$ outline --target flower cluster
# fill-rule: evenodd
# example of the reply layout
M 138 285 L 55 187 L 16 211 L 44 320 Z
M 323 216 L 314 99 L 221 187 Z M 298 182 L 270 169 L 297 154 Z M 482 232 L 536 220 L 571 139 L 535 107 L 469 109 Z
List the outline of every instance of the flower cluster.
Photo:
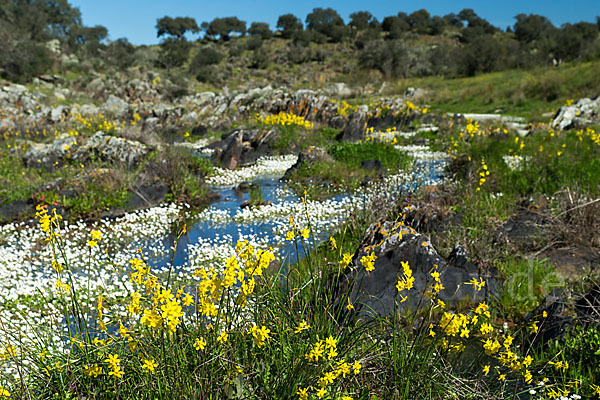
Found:
M 313 129 L 313 124 L 301 116 L 298 116 L 291 112 L 287 113 L 285 112 L 281 112 L 276 115 L 272 114 L 265 116 L 258 114 L 254 115 L 257 122 L 267 125 L 294 126 L 298 126 L 307 129 Z

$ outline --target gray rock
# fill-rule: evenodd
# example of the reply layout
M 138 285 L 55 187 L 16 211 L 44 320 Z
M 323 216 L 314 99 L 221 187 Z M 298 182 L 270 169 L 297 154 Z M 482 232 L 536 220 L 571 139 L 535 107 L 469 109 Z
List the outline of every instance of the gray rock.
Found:
M 53 122 L 58 122 L 62 121 L 66 119 L 69 113 L 69 108 L 62 105 L 60 105 L 50 110 L 52 111 L 50 111 L 49 119 Z
M 24 162 L 27 167 L 42 167 L 50 170 L 55 168 L 64 164 L 67 156 L 72 153 L 73 149 L 77 144 L 77 141 L 74 137 L 64 134 L 49 144 L 37 143 L 30 142 L 29 146 L 23 157 Z
M 105 103 L 101 107 L 102 112 L 112 115 L 117 118 L 122 118 L 126 116 L 130 111 L 130 107 L 128 103 L 122 99 L 111 94 Z
M 399 225 L 394 221 L 370 226 L 353 258 L 352 266 L 340 281 L 338 293 L 350 293 L 350 299 L 359 315 L 368 317 L 375 314 L 384 317 L 389 317 L 398 312 L 414 310 L 428 306 L 429 301 L 425 294 L 434 283 L 431 273 L 436 265 L 444 288 L 439 293 L 438 298 L 448 304 L 455 304 L 466 301 L 478 302 L 484 300 L 489 294 L 484 290 L 495 277 L 489 270 L 477 267 L 469 262 L 446 261 L 436 251 L 427 238 L 408 227 Z M 398 293 L 396 286 L 398 281 L 403 275 L 402 262 L 407 262 L 415 279 L 411 290 Z M 367 272 L 361 261 L 361 257 L 375 253 L 374 271 Z M 465 284 L 473 278 L 486 280 L 486 284 L 480 292 L 472 285 Z
M 324 89 L 323 88 L 323 93 L 328 96 L 340 98 L 346 98 L 352 96 L 353 92 L 347 84 L 343 83 L 334 83 L 329 85 Z
M 361 109 L 360 109 L 351 115 L 348 123 L 342 134 L 341 139 L 342 141 L 357 142 L 365 139 L 366 135 L 367 122 L 369 117 L 367 112 Z
M 89 160 L 92 154 L 96 154 L 103 159 L 112 162 L 124 163 L 131 168 L 140 162 L 149 152 L 149 148 L 142 143 L 130 140 L 106 135 L 101 130 L 89 138 L 86 143 L 79 147 L 73 158 L 81 162 Z
M 570 129 L 578 125 L 585 126 L 600 121 L 600 96 L 594 99 L 582 98 L 575 103 L 569 106 L 564 106 L 559 109 L 554 118 L 551 124 L 552 127 L 559 130 Z

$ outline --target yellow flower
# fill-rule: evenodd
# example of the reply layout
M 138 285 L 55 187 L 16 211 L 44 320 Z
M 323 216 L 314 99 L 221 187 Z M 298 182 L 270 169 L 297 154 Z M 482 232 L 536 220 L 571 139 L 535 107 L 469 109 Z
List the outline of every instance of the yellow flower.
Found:
M 226 332 L 222 332 L 217 339 L 218 342 L 223 344 L 227 342 L 228 340 L 228 334 Z
M 203 350 L 205 348 L 207 343 L 206 342 L 204 338 L 196 338 L 194 345 L 194 348 L 199 351 L 199 350 Z
M 97 246 L 97 241 L 91 240 L 86 243 L 88 244 L 90 248 L 92 248 L 96 246 Z
M 254 342 L 259 348 L 263 346 L 265 343 L 268 338 L 269 340 L 269 335 L 271 331 L 263 325 L 260 329 L 258 326 L 254 326 L 250 329 L 250 333 L 252 334 Z
M 528 384 L 532 382 L 532 375 L 530 371 L 529 370 L 525 370 L 525 373 L 523 375 L 524 381 Z
M 347 310 L 349 311 L 354 310 L 354 307 L 350 301 L 350 298 L 348 298 L 348 303 L 346 307 Z
M 296 328 L 294 333 L 300 333 L 301 331 L 310 329 L 310 325 L 308 325 L 305 321 L 301 321 L 297 328 Z
M 498 378 L 499 381 L 505 381 L 506 379 L 506 374 L 500 374 Z
M 355 361 L 352 366 L 354 374 L 358 374 L 360 371 L 362 366 L 360 361 Z
M 480 332 L 484 335 L 488 334 L 492 332 L 493 332 L 493 327 L 488 323 L 483 323 L 480 327 Z
M 369 272 L 374 270 L 374 262 L 376 258 L 376 257 L 373 251 L 369 255 L 361 257 L 360 261 L 363 266 L 364 266 L 366 271 Z
M 182 304 L 185 306 L 189 306 L 193 304 L 194 302 L 194 298 L 188 293 L 186 293 L 183 299 Z
M 298 394 L 299 398 L 299 400 L 308 400 L 308 388 L 299 388 L 296 394 Z
M 309 238 L 310 231 L 307 229 L 303 229 L 302 228 L 301 233 L 302 238 L 307 239 Z
M 102 367 L 101 367 L 96 364 L 92 365 L 88 365 L 84 366 L 83 372 L 85 376 L 92 377 L 97 377 L 102 374 Z
M 110 372 L 109 370 L 109 376 L 113 376 L 116 378 L 120 378 L 124 375 L 124 371 L 122 370 L 121 369 L 118 365 L 114 367 L 113 368 Z
M 142 369 L 143 369 L 151 373 L 154 373 L 155 370 L 158 365 L 153 359 L 144 359 Z
M 324 387 L 320 389 L 316 392 L 317 396 L 320 400 L 326 393 L 326 389 Z
M 483 372 L 485 376 L 486 374 L 486 377 L 489 373 L 490 369 L 490 365 L 487 365 L 483 367 Z
M 0 399 L 4 399 L 9 398 L 11 394 L 10 393 L 8 390 L 3 387 L 0 386 Z
M 292 231 L 288 231 L 286 234 L 286 240 L 290 241 L 295 239 L 295 234 L 293 230 Z
M 332 235 L 329 240 L 333 249 L 337 249 L 337 244 L 335 239 Z
M 348 266 L 352 261 L 352 255 L 348 253 L 344 253 L 343 256 L 342 260 L 340 261 L 340 265 L 344 268 Z
M 120 364 L 120 360 L 117 354 L 113 355 L 109 354 L 107 359 L 106 357 L 105 361 L 108 363 L 113 367 L 118 365 Z
M 102 233 L 96 230 L 93 230 L 90 232 L 91 236 L 92 240 L 93 240 L 97 241 L 101 239 Z

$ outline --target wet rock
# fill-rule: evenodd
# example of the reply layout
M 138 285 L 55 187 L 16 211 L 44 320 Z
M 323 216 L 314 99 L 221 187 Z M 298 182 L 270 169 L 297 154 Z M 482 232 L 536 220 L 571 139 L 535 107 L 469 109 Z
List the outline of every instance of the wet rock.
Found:
M 197 136 L 201 137 L 206 135 L 208 131 L 208 127 L 202 124 L 197 124 L 199 125 L 195 125 L 190 131 L 190 134 L 193 136 Z
M 214 159 L 224 167 L 231 170 L 235 169 L 238 165 L 243 149 L 243 141 L 244 133 L 241 129 L 229 137 L 227 138 L 228 142 L 227 146 L 222 153 L 215 153 Z
M 391 316 L 396 312 L 408 311 L 427 306 L 428 301 L 425 294 L 433 284 L 431 273 L 436 264 L 444 289 L 439 292 L 439 298 L 448 304 L 455 304 L 466 301 L 483 301 L 491 294 L 486 290 L 487 286 L 497 287 L 495 275 L 491 270 L 466 261 L 466 256 L 456 249 L 454 259 L 444 260 L 431 245 L 428 238 L 418 233 L 414 229 L 392 222 L 384 222 L 370 226 L 353 258 L 353 266 L 341 281 L 339 293 L 350 293 L 350 298 L 359 315 L 366 316 L 374 314 L 385 317 Z M 408 262 L 415 280 L 413 288 L 408 292 L 398 293 L 396 287 L 398 280 L 403 274 L 402 262 Z M 375 254 L 374 270 L 370 272 L 366 271 L 360 260 L 371 253 Z M 465 284 L 473 278 L 486 280 L 486 284 L 480 292 L 474 286 Z M 400 295 L 405 296 L 406 300 L 402 302 Z
M 273 153 L 271 145 L 277 138 L 279 133 L 277 129 L 273 129 L 266 131 L 256 129 L 250 130 L 242 128 L 237 128 L 223 135 L 221 140 L 210 144 L 208 148 L 214 149 L 213 160 L 227 168 L 232 164 L 233 159 L 235 165 L 232 169 L 236 167 L 241 167 L 255 164 L 258 158 L 271 155 Z
M 294 172 L 296 172 L 302 165 L 307 164 L 319 162 L 332 163 L 334 159 L 329 155 L 325 149 L 318 147 L 311 146 L 307 149 L 299 154 L 297 162 L 291 167 L 287 170 L 281 180 L 289 180 Z
M 555 289 L 542 300 L 540 305 L 528 313 L 523 318 L 523 326 L 530 326 L 535 322 L 538 326 L 538 332 L 531 338 L 533 345 L 543 345 L 551 340 L 564 338 L 569 328 L 575 325 L 577 321 L 571 316 L 566 314 L 568 302 L 567 294 L 561 289 Z
M 574 245 L 566 247 L 554 248 L 548 248 L 535 256 L 541 260 L 546 259 L 555 266 L 556 272 L 565 278 L 582 277 L 594 271 L 600 264 L 600 250 L 589 247 L 585 247 Z
M 526 209 L 520 211 L 515 215 L 507 219 L 495 232 L 495 237 L 498 242 L 504 242 L 512 245 L 524 250 L 535 248 L 538 240 L 543 234 L 545 229 L 549 222 L 547 217 L 541 214 Z
M 163 202 L 169 192 L 169 186 L 164 182 L 160 180 L 156 180 L 152 182 L 144 182 L 138 185 L 133 186 L 130 190 L 132 194 L 131 198 L 125 206 L 126 209 L 131 210 L 138 210 L 153 207 Z
M 34 212 L 34 205 L 32 200 L 18 200 L 4 205 L 0 205 L 0 221 L 10 221 Z
M 357 111 L 351 115 L 348 123 L 341 136 L 341 141 L 357 142 L 365 139 L 368 117 L 369 117 L 367 112 L 366 107 L 362 107 Z
M 73 157 L 76 160 L 82 162 L 89 160 L 94 154 L 107 161 L 114 162 L 124 163 L 130 168 L 138 164 L 149 152 L 149 148 L 142 143 L 107 135 L 100 131 L 89 138 L 86 143 L 79 147 Z

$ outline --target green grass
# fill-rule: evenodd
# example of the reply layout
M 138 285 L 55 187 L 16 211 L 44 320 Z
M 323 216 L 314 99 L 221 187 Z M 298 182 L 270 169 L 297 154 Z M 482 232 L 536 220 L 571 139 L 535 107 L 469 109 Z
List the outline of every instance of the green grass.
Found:
M 360 167 L 364 161 L 373 160 L 379 160 L 384 169 L 396 171 L 408 167 L 411 161 L 409 157 L 389 144 L 376 142 L 352 143 L 341 142 L 328 147 L 328 151 L 332 156 L 336 160 L 343 163 L 348 166 L 355 168 Z
M 291 186 L 300 194 L 306 189 L 310 198 L 317 199 L 324 198 L 339 193 L 350 193 L 367 181 L 380 179 L 383 172 L 395 173 L 408 167 L 411 162 L 410 158 L 389 144 L 372 142 L 356 143 L 341 143 L 337 142 L 327 147 L 328 152 L 332 157 L 334 161 L 320 161 L 309 163 L 305 163 L 296 171 L 292 175 L 290 179 Z M 368 160 L 377 160 L 381 161 L 383 169 L 380 171 L 361 168 L 362 163 Z
M 501 313 L 505 318 L 517 320 L 527 312 L 539 305 L 541 300 L 554 289 L 564 286 L 564 282 L 555 271 L 553 266 L 547 261 L 530 260 L 525 258 L 516 258 L 512 257 L 505 260 L 498 264 L 497 267 L 504 276 L 503 290 L 499 300 L 501 308 Z
M 428 91 L 424 101 L 428 103 L 435 112 L 472 113 L 495 113 L 498 109 L 501 113 L 539 119 L 543 113 L 555 111 L 569 99 L 576 99 L 580 97 L 595 97 L 600 91 L 600 83 L 597 77 L 600 73 L 600 61 L 569 63 L 556 67 L 536 68 L 529 70 L 513 70 L 484 74 L 473 77 L 461 78 L 428 77 L 397 81 L 394 92 L 401 93 L 408 87 L 422 88 Z

